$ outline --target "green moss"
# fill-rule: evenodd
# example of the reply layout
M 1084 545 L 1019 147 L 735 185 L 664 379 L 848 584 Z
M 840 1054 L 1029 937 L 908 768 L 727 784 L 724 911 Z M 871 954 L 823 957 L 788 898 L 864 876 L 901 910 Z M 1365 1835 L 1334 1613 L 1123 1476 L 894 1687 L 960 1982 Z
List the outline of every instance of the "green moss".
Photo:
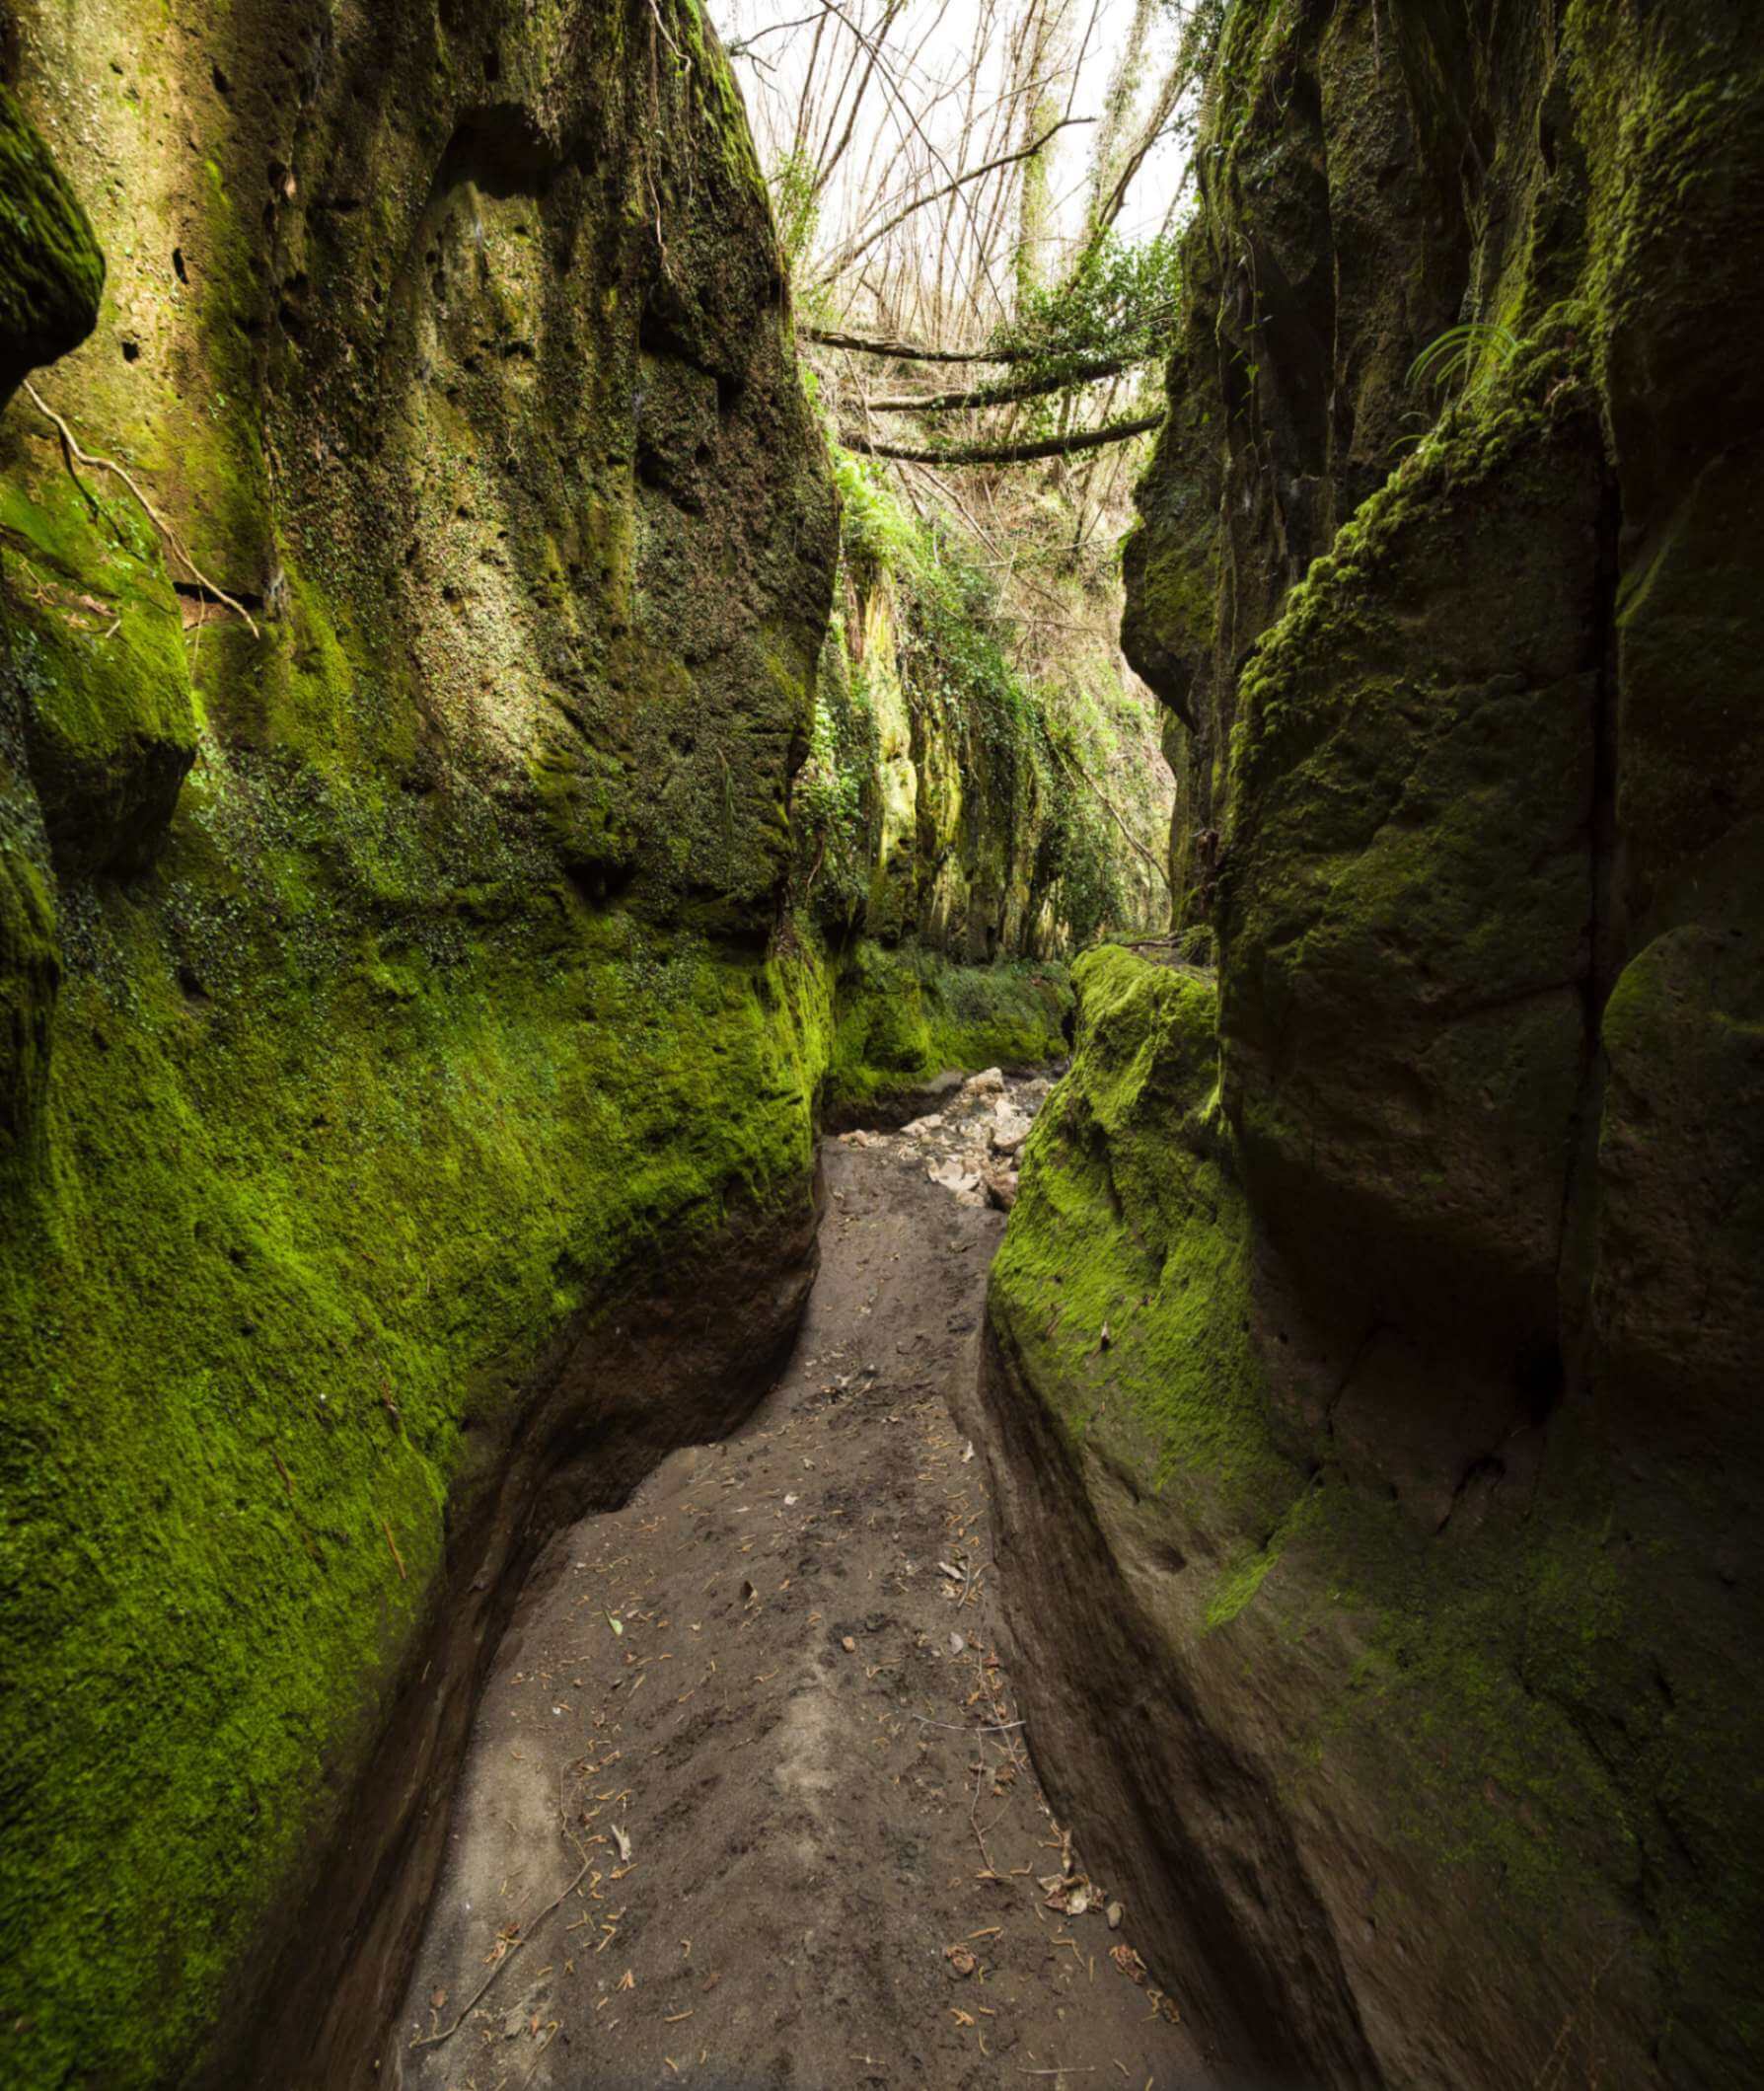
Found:
M 42 881 L 26 851 L 0 825 L 0 1194 L 4 1194 L 27 1170 L 40 1148 L 40 1106 L 47 1076 L 53 1007 L 60 969 L 51 907 Z
M 1063 1026 L 1071 999 L 1064 967 L 1049 962 L 1003 961 L 985 967 L 958 967 L 919 947 L 890 950 L 868 941 L 857 946 L 840 969 L 827 1094 L 830 1106 L 850 1106 L 885 1094 L 916 1090 L 943 1070 L 1037 1066 L 1061 1057 L 1066 1048 Z
M 799 1198 L 812 1164 L 812 1098 L 828 1045 L 828 989 L 811 960 L 759 964 L 649 942 L 613 924 L 589 951 L 474 934 L 449 958 L 340 923 L 330 955 L 251 927 L 228 893 L 253 867 L 191 846 L 166 865 L 182 934 L 116 894 L 90 925 L 96 966 L 63 992 L 48 1103 L 49 1169 L 0 1290 L 0 1345 L 15 1365 L 0 1453 L 8 1660 L 4 1752 L 15 1818 L 0 1926 L 10 1941 L 7 2008 L 32 2022 L 8 2050 L 12 2081 L 55 2083 L 76 2069 L 145 2084 L 204 2029 L 217 1985 L 260 1917 L 264 1898 L 329 1817 L 441 1564 L 445 1514 L 552 1331 L 605 1299 L 615 1275 L 683 1254 L 732 1212 Z
M 48 481 L 35 500 L 16 485 L 0 484 L 0 541 L 9 556 L 4 591 L 14 682 L 23 706 L 24 740 L 42 818 L 59 859 L 83 868 L 136 869 L 158 849 L 195 750 L 195 722 L 177 606 L 147 518 L 108 481 L 88 497 L 63 474 Z
M 1129 1447 L 1146 1485 L 1184 1501 L 1223 1500 L 1268 1528 L 1295 1493 L 1294 1475 L 1270 1442 L 1249 1329 L 1249 1216 L 1220 1140 L 1215 1099 L 1214 985 L 1193 969 L 1153 965 L 1106 945 L 1080 959 L 1074 971 L 1079 1022 L 1070 1072 L 1052 1095 L 1025 1149 L 1018 1200 L 992 1274 L 990 1303 L 1055 1416 L 1074 1444 L 1099 1425 Z
M 1105 702 L 1076 672 L 1062 680 L 1018 671 L 994 577 L 976 564 L 973 542 L 936 518 L 927 524 L 906 512 L 875 462 L 836 453 L 842 499 L 842 555 L 850 608 L 844 625 L 844 677 L 864 719 L 871 787 L 852 808 L 869 876 L 862 914 L 869 933 L 885 940 L 922 934 L 961 960 L 1015 947 L 1060 954 L 1161 918 L 1162 894 L 1143 891 L 1141 863 L 1099 801 L 1093 780 L 1116 775 L 1119 740 Z M 1163 848 L 1164 817 L 1147 770 L 1143 803 L 1127 795 L 1146 853 Z M 1112 648 L 1103 680 L 1121 694 Z
M 97 320 L 105 273 L 104 259 L 83 208 L 10 89 L 0 85 L 0 407 L 32 368 L 65 353 L 90 334 Z

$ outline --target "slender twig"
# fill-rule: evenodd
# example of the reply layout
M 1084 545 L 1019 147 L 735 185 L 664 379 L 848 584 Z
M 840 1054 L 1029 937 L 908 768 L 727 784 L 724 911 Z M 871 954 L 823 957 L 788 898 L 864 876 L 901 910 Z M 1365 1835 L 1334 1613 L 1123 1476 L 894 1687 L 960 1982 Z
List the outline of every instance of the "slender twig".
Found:
M 530 1939 L 541 1923 L 570 1896 L 589 1872 L 590 1864 L 585 1860 L 580 1870 L 552 1902 L 535 1917 L 519 1937 L 510 1943 L 508 1950 L 496 1963 L 478 1990 L 462 2009 L 453 2024 L 440 2033 L 421 2037 L 410 2042 L 413 2049 L 442 2044 L 454 2037 L 514 1957 Z
M 838 275 L 914 213 L 1001 168 L 1035 157 L 1058 132 L 1070 126 L 1092 122 L 1094 118 L 1066 117 L 1049 128 L 1031 144 L 960 174 L 937 188 L 912 200 L 861 239 L 837 252 L 818 267 L 818 274 L 824 279 Z

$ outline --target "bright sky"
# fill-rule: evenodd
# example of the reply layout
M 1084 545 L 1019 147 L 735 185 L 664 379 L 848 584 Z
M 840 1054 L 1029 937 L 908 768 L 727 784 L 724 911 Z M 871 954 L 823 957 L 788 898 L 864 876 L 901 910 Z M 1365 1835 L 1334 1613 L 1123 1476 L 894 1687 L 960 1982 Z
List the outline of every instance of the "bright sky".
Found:
M 898 0 L 884 46 L 888 78 L 872 77 L 848 146 L 826 189 L 817 244 L 823 255 L 914 194 L 1024 141 L 999 100 L 1006 81 L 1006 48 L 1027 12 L 1020 0 Z M 841 135 L 850 94 L 833 114 L 833 86 L 865 70 L 854 30 L 871 38 L 888 11 L 889 0 L 834 0 L 828 14 L 819 0 L 710 0 L 711 13 L 734 57 L 765 164 L 772 170 L 790 149 L 820 27 L 818 126 L 823 139 Z M 1145 103 L 1174 55 L 1182 17 L 1172 0 L 1052 0 L 1059 26 L 1045 73 L 1056 115 L 1098 118 L 1138 10 L 1151 23 L 1135 101 Z M 1149 237 L 1165 223 L 1186 161 L 1186 144 L 1168 135 L 1152 151 L 1131 187 L 1116 229 L 1130 241 Z M 1082 222 L 1098 124 L 1064 129 L 1051 148 L 1054 222 L 1069 236 Z M 968 85 L 983 31 L 985 49 L 977 93 Z M 913 229 L 919 237 L 935 237 L 935 215 L 927 211 Z M 986 192 L 977 185 L 964 192 L 961 208 Z M 903 148 L 919 165 L 904 165 Z

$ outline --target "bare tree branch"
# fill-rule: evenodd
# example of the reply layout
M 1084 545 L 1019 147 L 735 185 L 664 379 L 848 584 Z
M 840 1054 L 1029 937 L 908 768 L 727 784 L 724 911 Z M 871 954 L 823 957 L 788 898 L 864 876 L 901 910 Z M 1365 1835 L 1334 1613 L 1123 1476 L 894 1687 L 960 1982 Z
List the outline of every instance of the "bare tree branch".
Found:
M 866 400 L 868 410 L 874 411 L 938 411 L 950 410 L 983 409 L 1050 395 L 1077 385 L 1118 376 L 1135 367 L 1136 358 L 1112 357 L 1073 365 L 1062 372 L 972 389 L 918 396 L 904 395 Z
M 842 272 L 910 216 L 963 187 L 1008 165 L 1032 158 L 1062 129 L 1094 121 L 1088 117 L 1066 117 L 1055 123 L 1031 144 L 966 171 L 937 188 L 909 202 L 858 242 L 848 244 L 820 264 L 818 274 L 824 281 Z
M 977 348 L 942 348 L 886 336 L 868 336 L 804 325 L 797 330 L 803 338 L 827 346 L 903 361 L 955 364 L 968 363 L 1014 363 L 1035 360 L 1029 350 Z
M 1165 417 L 1161 411 L 1146 416 L 1026 443 L 997 445 L 976 444 L 936 448 L 913 447 L 875 441 L 855 431 L 841 432 L 840 442 L 849 451 L 903 461 L 943 466 L 1024 463 L 1077 453 L 1132 439 L 1156 429 Z
M 1113 801 L 1077 760 L 1065 754 L 1051 737 L 1047 743 L 1056 759 L 1068 773 L 1077 777 L 1103 805 L 1126 840 L 1155 872 L 1167 891 L 1172 891 L 1168 867 L 1160 861 L 1134 833 Z

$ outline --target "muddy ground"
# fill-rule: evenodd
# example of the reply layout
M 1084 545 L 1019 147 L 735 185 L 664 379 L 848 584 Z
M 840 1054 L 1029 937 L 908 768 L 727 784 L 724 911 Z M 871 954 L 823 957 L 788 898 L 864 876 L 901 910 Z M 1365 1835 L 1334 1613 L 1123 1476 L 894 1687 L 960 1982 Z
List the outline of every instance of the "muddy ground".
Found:
M 413 2091 L 569 2091 L 576 2087 L 957 2087 L 1039 2082 L 1060 2091 L 1199 2089 L 1211 2079 L 1174 1997 L 1159 1993 L 1134 1952 L 1134 1923 L 1049 1814 L 1018 1714 L 995 1572 L 976 1374 L 986 1273 L 1004 1222 L 971 1181 L 994 1124 L 1012 1139 L 1046 1083 L 953 1093 L 926 1130 L 846 1135 L 828 1143 L 821 1269 L 793 1362 L 750 1423 L 729 1440 L 674 1455 L 619 1510 L 560 1534 L 531 1578 L 479 1710 L 451 1838 L 395 2048 L 381 2076 Z M 996 1194 L 1009 1195 L 1009 1157 L 988 1159 Z

